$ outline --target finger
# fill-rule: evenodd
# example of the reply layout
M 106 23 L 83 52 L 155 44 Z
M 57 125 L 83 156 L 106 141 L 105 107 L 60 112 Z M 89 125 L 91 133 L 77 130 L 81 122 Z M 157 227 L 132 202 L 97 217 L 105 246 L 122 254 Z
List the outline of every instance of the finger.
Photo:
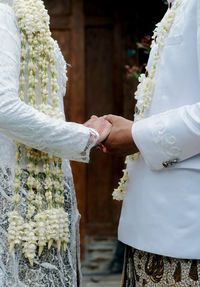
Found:
M 101 129 L 100 138 L 100 142 L 104 141 L 109 135 L 111 131 L 112 127 L 112 125 L 111 124 L 107 122 L 108 123 L 104 126 L 105 127 Z
M 87 127 L 88 127 L 89 123 L 88 125 L 88 122 L 85 122 L 83 125 Z
M 94 121 L 90 119 L 91 120 L 89 120 L 83 124 L 83 125 L 87 127 L 91 127 L 91 124 L 92 126 Z
M 113 122 L 119 117 L 111 114 L 108 115 L 103 118 L 108 121 L 112 124 L 113 124 Z
M 104 153 L 108 153 L 108 151 L 106 147 L 104 146 L 103 145 L 102 150 Z
M 84 125 L 89 124 L 87 125 L 92 125 L 96 124 L 96 122 L 101 118 L 96 117 L 98 116 L 92 115 L 94 116 L 91 116 L 89 120 L 84 123 Z
M 104 116 L 104 119 L 111 123 L 112 124 L 113 124 L 113 120 L 112 115 L 108 115 Z
M 91 119 L 97 119 L 99 118 L 95 115 L 93 115 L 92 114 Z

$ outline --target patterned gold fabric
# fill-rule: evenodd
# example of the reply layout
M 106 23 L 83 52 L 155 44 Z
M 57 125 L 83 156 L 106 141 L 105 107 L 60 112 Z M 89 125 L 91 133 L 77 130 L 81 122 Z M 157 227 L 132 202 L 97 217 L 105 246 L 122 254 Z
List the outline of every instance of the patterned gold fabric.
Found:
M 125 262 L 125 270 L 123 282 L 122 287 L 162 287 L 166 286 L 170 287 L 174 286 L 179 287 L 189 287 L 200 286 L 200 260 L 195 260 L 177 259 L 149 253 L 142 251 L 140 251 L 130 247 L 127 247 L 126 251 Z

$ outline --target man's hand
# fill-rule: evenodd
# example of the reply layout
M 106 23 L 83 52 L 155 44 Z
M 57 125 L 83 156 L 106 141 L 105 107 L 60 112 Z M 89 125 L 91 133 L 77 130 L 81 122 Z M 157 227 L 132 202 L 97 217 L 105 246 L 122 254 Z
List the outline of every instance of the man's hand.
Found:
M 104 142 L 103 144 L 104 146 L 103 151 L 105 152 L 112 153 L 116 153 L 120 155 L 129 155 L 134 153 L 138 151 L 138 150 L 133 140 L 132 133 L 132 128 L 133 122 L 122 117 L 117 116 L 113 115 L 107 115 L 109 116 L 104 116 L 104 120 L 105 119 L 111 123 L 112 127 L 111 132 L 108 137 Z
M 100 136 L 98 143 L 100 143 L 106 139 L 111 131 L 112 126 L 110 122 L 108 121 L 103 117 L 92 116 L 86 123 L 84 123 L 85 126 L 91 128 L 95 129 L 99 134 Z

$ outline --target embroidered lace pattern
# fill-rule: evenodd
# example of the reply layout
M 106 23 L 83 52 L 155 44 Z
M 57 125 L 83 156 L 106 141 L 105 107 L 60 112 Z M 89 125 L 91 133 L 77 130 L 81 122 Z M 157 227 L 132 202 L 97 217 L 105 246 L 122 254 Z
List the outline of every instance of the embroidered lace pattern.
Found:
M 34 267 L 31 267 L 27 259 L 24 258 L 21 247 L 17 247 L 14 253 L 10 255 L 8 252 L 9 246 L 7 238 L 8 218 L 7 216 L 8 212 L 12 210 L 12 197 L 14 193 L 12 185 L 13 176 L 10 169 L 0 169 L 0 206 L 1 210 L 0 217 L 1 224 L 0 227 L 0 235 L 1 239 L 0 244 L 0 286 L 5 287 L 15 286 L 16 287 L 53 287 L 51 286 L 68 287 L 77 286 L 77 244 L 79 244 L 77 238 L 78 230 L 79 214 L 76 207 L 76 202 L 72 178 L 69 172 L 69 176 L 64 178 L 64 208 L 68 211 L 70 224 L 69 225 L 71 240 L 65 253 L 62 249 L 59 254 L 54 243 L 50 251 L 46 246 L 40 257 L 36 256 L 34 263 Z M 21 200 L 18 208 L 21 213 L 25 215 L 27 204 L 26 200 L 27 194 L 26 183 L 28 175 L 27 171 L 24 170 L 20 180 L 21 180 L 23 188 L 21 188 L 20 193 Z M 41 184 L 43 183 L 44 177 L 42 173 L 39 176 Z

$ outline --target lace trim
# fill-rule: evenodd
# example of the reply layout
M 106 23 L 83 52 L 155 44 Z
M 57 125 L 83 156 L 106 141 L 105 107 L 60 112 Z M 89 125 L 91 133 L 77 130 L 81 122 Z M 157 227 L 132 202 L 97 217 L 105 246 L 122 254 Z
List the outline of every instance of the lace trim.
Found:
M 87 144 L 84 150 L 81 154 L 82 158 L 82 160 L 84 160 L 88 161 L 89 159 L 90 150 L 95 146 L 99 138 L 99 134 L 95 131 L 96 130 L 90 129 L 90 136 Z

